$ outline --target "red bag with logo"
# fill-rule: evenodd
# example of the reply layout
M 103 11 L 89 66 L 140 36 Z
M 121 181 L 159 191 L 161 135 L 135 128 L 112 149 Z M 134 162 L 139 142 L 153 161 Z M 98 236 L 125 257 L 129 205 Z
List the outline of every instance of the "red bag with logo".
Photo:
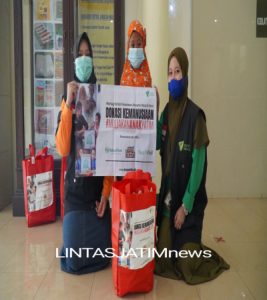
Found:
M 60 184 L 60 214 L 62 221 L 64 217 L 64 185 L 66 172 L 67 166 L 67 157 L 62 157 L 61 162 L 61 167 Z
M 54 221 L 56 220 L 56 207 L 54 183 L 54 161 L 53 156 L 48 154 L 48 147 L 41 149 L 35 157 L 35 151 L 33 146 L 29 144 L 30 156 L 22 161 L 23 178 L 24 196 L 24 204 L 28 227 L 30 227 Z
M 126 174 L 122 181 L 114 182 L 112 189 L 112 246 L 115 255 L 112 260 L 112 266 L 113 280 L 117 296 L 123 296 L 128 293 L 139 292 L 150 292 L 153 288 L 154 259 L 152 254 L 155 244 L 155 227 L 156 205 L 156 185 L 152 183 L 150 174 L 139 170 L 135 172 L 130 172 Z

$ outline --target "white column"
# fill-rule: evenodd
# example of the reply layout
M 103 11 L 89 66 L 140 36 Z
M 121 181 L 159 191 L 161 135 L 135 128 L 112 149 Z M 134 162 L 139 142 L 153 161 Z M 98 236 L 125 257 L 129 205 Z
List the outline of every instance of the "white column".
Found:
M 169 94 L 167 84 L 167 62 L 169 54 L 173 48 L 180 46 L 184 48 L 188 55 L 189 61 L 189 67 L 191 64 L 191 17 L 192 13 L 191 4 L 191 0 L 134 0 L 136 1 L 126 0 L 125 5 L 125 27 L 126 41 L 127 39 L 127 32 L 130 22 L 134 19 L 138 19 L 146 29 L 147 37 L 147 42 L 146 51 L 152 78 L 152 84 L 158 87 L 160 98 L 160 111 L 162 111 L 168 101 Z M 157 175 L 156 180 L 157 186 L 159 186 L 160 180 L 160 161 L 158 156 L 157 158 Z M 190 75 L 191 73 L 189 69 L 189 96 L 190 94 Z

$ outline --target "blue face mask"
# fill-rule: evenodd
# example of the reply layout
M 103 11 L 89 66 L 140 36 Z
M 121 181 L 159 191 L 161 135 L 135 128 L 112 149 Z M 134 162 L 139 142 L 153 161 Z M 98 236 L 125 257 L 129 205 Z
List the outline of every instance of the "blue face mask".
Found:
M 129 48 L 128 57 L 129 60 L 131 64 L 131 66 L 135 69 L 139 68 L 141 64 L 144 60 L 145 58 L 143 48 Z
M 181 97 L 182 96 L 184 92 L 186 87 L 187 87 L 187 76 L 179 80 L 173 79 L 168 83 L 168 89 L 173 99 L 173 100 L 177 101 L 179 97 Z
M 80 56 L 75 59 L 75 73 L 78 79 L 82 82 L 87 82 L 92 73 L 93 65 L 92 58 L 89 56 Z

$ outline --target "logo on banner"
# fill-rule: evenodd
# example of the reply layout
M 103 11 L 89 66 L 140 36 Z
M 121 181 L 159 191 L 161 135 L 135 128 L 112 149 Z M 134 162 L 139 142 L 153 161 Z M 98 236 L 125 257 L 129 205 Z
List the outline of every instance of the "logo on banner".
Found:
M 129 147 L 127 147 L 125 151 L 125 157 L 128 158 L 135 158 L 135 147 L 133 146 Z
M 154 96 L 154 93 L 153 92 L 148 90 L 147 92 L 146 90 L 146 95 L 147 97 Z
M 113 154 L 117 153 L 121 153 L 122 151 L 122 149 L 118 148 L 105 147 L 105 153 L 115 153 Z
M 138 150 L 138 154 L 140 155 L 151 156 L 153 155 L 153 150 Z

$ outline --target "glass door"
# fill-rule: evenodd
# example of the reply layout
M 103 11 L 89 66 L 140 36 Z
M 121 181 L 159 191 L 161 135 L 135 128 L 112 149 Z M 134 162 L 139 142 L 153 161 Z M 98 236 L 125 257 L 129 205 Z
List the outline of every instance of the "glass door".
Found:
M 62 0 L 34 0 L 32 10 L 32 37 L 33 81 L 33 102 L 34 110 L 33 114 L 34 120 L 34 139 L 36 150 L 37 151 L 48 145 L 50 153 L 56 158 L 58 158 L 55 143 L 55 133 L 57 126 L 57 117 L 60 110 L 60 106 L 64 89 L 63 86 L 63 13 Z

